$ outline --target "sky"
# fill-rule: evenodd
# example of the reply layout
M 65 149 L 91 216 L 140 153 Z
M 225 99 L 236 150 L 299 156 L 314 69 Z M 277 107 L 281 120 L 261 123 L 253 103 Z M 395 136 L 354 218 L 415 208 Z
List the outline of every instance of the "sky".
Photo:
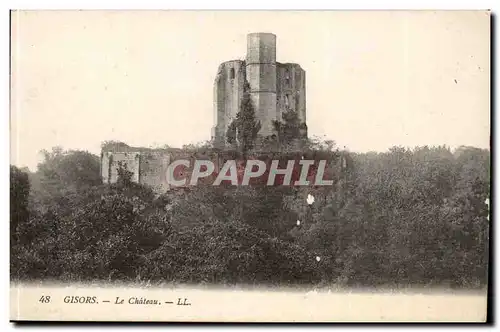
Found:
M 489 148 L 490 124 L 490 13 L 478 11 L 373 11 L 369 12 L 317 11 L 297 12 L 219 11 L 21 11 L 12 13 L 11 28 L 11 163 L 35 170 L 40 158 L 39 151 L 57 146 L 100 154 L 101 141 L 118 140 L 133 146 L 151 147 L 164 145 L 177 146 L 209 140 L 213 120 L 213 85 L 219 63 L 234 59 L 244 59 L 246 52 L 246 34 L 253 32 L 271 32 L 277 35 L 277 61 L 299 63 L 306 72 L 306 106 L 309 135 L 324 137 L 353 152 L 384 151 L 393 146 L 447 145 L 453 148 L 463 145 Z

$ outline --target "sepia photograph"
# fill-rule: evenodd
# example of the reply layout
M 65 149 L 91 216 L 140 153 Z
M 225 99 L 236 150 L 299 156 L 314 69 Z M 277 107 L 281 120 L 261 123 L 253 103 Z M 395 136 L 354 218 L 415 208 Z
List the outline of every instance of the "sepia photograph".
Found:
M 486 322 L 489 279 L 491 164 L 490 129 L 491 11 L 181 11 L 155 10 L 11 10 L 10 17 L 10 315 L 11 321 L 298 322 Z

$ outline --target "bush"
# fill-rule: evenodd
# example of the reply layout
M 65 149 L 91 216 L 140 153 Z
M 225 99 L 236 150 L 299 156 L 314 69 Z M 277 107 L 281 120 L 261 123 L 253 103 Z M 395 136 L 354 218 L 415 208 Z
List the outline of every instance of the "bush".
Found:
M 11 276 L 16 279 L 99 280 L 136 280 L 158 282 L 289 285 L 294 284 L 331 284 L 365 286 L 382 285 L 447 285 L 457 287 L 481 287 L 487 283 L 489 228 L 487 199 L 490 193 L 490 151 L 464 147 L 452 152 L 445 147 L 406 149 L 396 147 L 385 153 L 348 154 L 348 165 L 333 188 L 245 187 L 204 186 L 173 190 L 157 198 L 150 189 L 131 182 L 124 172 L 116 185 L 102 185 L 91 172 L 71 173 L 80 165 L 96 159 L 84 153 L 56 151 L 41 164 L 37 172 L 28 174 L 11 166 Z M 309 153 L 331 155 L 332 144 L 312 142 Z M 310 206 L 304 201 L 308 194 L 312 194 L 316 201 Z

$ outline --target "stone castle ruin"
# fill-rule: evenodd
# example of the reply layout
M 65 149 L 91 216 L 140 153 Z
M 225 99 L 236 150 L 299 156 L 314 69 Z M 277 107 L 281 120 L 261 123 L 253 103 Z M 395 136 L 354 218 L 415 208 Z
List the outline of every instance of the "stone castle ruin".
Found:
M 212 129 L 212 139 L 216 145 L 224 145 L 226 141 L 226 133 L 231 122 L 239 111 L 244 92 L 245 83 L 248 83 L 249 91 L 256 115 L 261 124 L 259 136 L 263 137 L 275 135 L 274 121 L 281 121 L 283 113 L 289 111 L 296 112 L 301 123 L 306 124 L 306 105 L 305 72 L 297 63 L 282 63 L 276 62 L 276 35 L 269 33 L 252 33 L 247 35 L 247 52 L 245 60 L 233 60 L 222 63 L 219 67 L 214 86 L 214 99 L 215 123 Z M 307 127 L 305 126 L 303 136 L 307 136 Z
M 262 125 L 258 137 L 269 137 L 276 133 L 274 126 L 274 121 L 281 121 L 283 113 L 289 111 L 296 112 L 299 120 L 303 124 L 301 135 L 305 138 L 307 134 L 306 110 L 305 71 L 296 63 L 276 63 L 276 35 L 269 33 L 252 33 L 247 35 L 247 52 L 245 60 L 233 60 L 222 63 L 218 69 L 214 84 L 214 104 L 215 122 L 212 128 L 212 142 L 214 147 L 223 149 L 226 145 L 226 135 L 228 127 L 239 111 L 244 92 L 248 92 L 255 111 L 256 118 Z M 132 173 L 132 181 L 150 186 L 157 192 L 167 192 L 170 188 L 165 178 L 166 168 L 173 159 L 193 158 L 193 152 L 183 151 L 179 149 L 158 149 L 136 148 L 121 144 L 111 147 L 103 148 L 101 155 L 101 174 L 104 183 L 115 183 L 118 179 L 118 170 L 121 166 Z M 215 156 L 205 156 L 213 160 L 219 158 Z
M 168 165 L 176 159 L 190 160 L 193 165 L 195 160 L 207 159 L 218 162 L 219 157 L 216 151 L 208 152 L 209 151 L 196 152 L 173 148 L 165 149 L 153 149 L 128 146 L 122 143 L 106 146 L 101 153 L 101 174 L 104 183 L 116 183 L 118 179 L 118 171 L 121 166 L 132 174 L 131 181 L 146 185 L 152 188 L 156 193 L 162 193 L 171 189 L 166 177 Z M 179 174 L 182 176 L 189 176 L 190 169 L 186 169 L 186 174 Z

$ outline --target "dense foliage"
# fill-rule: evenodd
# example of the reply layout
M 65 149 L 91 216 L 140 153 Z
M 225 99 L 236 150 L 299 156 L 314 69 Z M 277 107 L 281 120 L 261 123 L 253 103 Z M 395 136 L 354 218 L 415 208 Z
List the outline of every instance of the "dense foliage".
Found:
M 11 276 L 16 279 L 101 280 L 235 284 L 247 284 L 375 285 L 445 285 L 461 287 L 480 287 L 486 284 L 489 234 L 488 207 L 485 203 L 490 194 L 490 152 L 465 146 L 453 152 L 444 147 L 407 149 L 396 147 L 385 153 L 351 153 L 348 167 L 332 189 L 276 187 L 201 187 L 173 190 L 158 198 L 150 189 L 131 182 L 127 171 L 121 171 L 119 183 L 107 185 L 100 182 L 98 157 L 86 152 L 54 150 L 47 153 L 34 174 L 11 166 Z M 310 142 L 312 149 L 326 153 L 333 147 L 331 142 Z M 315 197 L 311 206 L 305 201 L 308 194 Z
M 255 108 L 251 100 L 249 83 L 245 80 L 243 95 L 239 109 L 234 120 L 229 124 L 226 136 L 227 143 L 234 146 L 238 146 L 241 151 L 245 153 L 253 148 L 257 139 L 257 134 L 261 128 L 261 124 L 257 119 L 255 112 Z

